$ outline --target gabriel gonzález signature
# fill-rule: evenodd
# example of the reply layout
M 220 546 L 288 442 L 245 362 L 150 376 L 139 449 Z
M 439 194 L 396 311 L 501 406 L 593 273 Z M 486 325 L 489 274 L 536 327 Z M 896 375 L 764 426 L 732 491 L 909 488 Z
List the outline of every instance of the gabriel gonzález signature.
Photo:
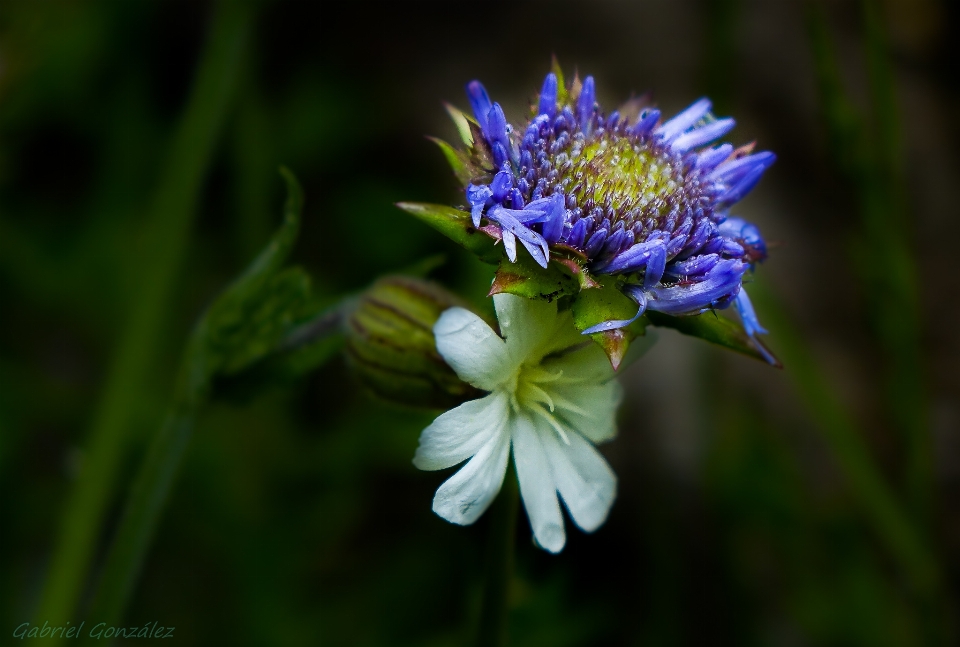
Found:
M 141 626 L 127 627 L 108 626 L 104 621 L 94 625 L 88 630 L 87 637 L 95 639 L 138 638 L 174 638 L 175 627 L 163 627 L 156 621 Z M 50 626 L 48 622 L 44 621 L 43 625 L 32 625 L 28 622 L 23 623 L 14 630 L 13 637 L 21 639 L 34 638 L 80 638 L 86 621 L 82 622 L 78 625 L 71 626 L 69 621 L 64 626 Z

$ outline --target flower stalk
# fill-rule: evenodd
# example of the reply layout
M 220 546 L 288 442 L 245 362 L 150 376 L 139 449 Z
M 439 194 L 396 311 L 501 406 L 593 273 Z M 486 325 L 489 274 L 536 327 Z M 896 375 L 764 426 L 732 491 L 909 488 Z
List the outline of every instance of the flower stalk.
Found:
M 510 586 L 514 569 L 515 533 L 519 504 L 519 492 L 514 469 L 510 466 L 499 496 L 492 509 L 487 539 L 483 595 L 481 605 L 479 626 L 477 636 L 477 647 L 500 647 L 507 644 Z

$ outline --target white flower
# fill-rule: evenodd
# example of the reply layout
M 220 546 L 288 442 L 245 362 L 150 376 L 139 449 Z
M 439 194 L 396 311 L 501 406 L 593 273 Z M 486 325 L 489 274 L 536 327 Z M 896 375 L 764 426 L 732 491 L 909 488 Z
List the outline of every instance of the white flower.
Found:
M 622 394 L 607 357 L 598 346 L 577 333 L 569 311 L 558 314 L 556 305 L 501 293 L 493 298 L 503 339 L 477 315 L 460 307 L 446 310 L 433 327 L 439 352 L 462 380 L 490 393 L 485 397 L 465 403 L 439 416 L 421 435 L 413 465 L 423 470 L 440 470 L 471 459 L 436 491 L 432 509 L 442 518 L 460 525 L 472 524 L 485 511 L 500 490 L 504 478 L 511 445 L 523 502 L 538 544 L 552 553 L 560 552 L 565 543 L 564 524 L 558 498 L 558 492 L 577 526 L 591 533 L 605 521 L 616 494 L 616 476 L 593 444 L 611 439 L 616 435 L 615 414 Z

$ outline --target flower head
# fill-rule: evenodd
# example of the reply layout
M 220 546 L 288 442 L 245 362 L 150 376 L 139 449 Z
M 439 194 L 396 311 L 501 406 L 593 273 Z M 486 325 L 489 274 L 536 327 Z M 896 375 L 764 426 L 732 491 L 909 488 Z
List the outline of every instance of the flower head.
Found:
M 598 346 L 588 342 L 575 330 L 569 310 L 558 314 L 556 304 L 499 293 L 494 300 L 502 337 L 477 315 L 461 307 L 446 310 L 434 326 L 437 349 L 461 379 L 490 394 L 444 413 L 423 431 L 413 464 L 422 470 L 440 470 L 468 460 L 463 467 L 437 490 L 432 509 L 447 521 L 463 525 L 471 524 L 486 510 L 501 488 L 512 448 L 522 499 L 538 544 L 550 552 L 559 552 L 565 544 L 565 533 L 558 492 L 577 526 L 590 533 L 604 522 L 616 493 L 616 478 L 606 461 L 592 445 L 615 437 L 615 413 L 622 394 L 608 360 Z
M 753 144 L 737 148 L 727 143 L 713 145 L 734 127 L 734 119 L 713 117 L 709 99 L 700 99 L 667 121 L 656 108 L 640 109 L 638 101 L 626 104 L 622 112 L 604 113 L 595 100 L 595 83 L 591 76 L 566 88 L 556 72 L 546 76 L 530 120 L 522 128 L 508 125 L 502 109 L 477 80 L 466 86 L 476 123 L 467 123 L 464 116 L 452 109 L 469 148 L 461 158 L 460 173 L 474 226 L 501 240 L 510 261 L 517 261 L 517 241 L 542 268 L 557 258 L 576 261 L 585 275 L 613 275 L 621 279 L 620 289 L 640 307 L 633 319 L 603 321 L 582 332 L 593 333 L 623 328 L 649 309 L 676 316 L 693 315 L 735 304 L 750 338 L 762 331 L 742 285 L 745 273 L 766 256 L 766 246 L 756 227 L 730 215 L 730 209 L 754 187 L 776 158 L 772 152 L 753 152 Z

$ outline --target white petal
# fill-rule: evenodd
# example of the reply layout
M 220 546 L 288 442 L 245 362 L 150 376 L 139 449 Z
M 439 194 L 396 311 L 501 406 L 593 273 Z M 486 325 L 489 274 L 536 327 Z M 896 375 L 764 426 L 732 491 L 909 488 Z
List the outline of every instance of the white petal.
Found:
M 534 422 L 524 415 L 519 415 L 511 419 L 514 458 L 523 502 L 536 540 L 540 546 L 553 553 L 559 552 L 565 546 L 565 534 L 562 515 L 549 462 Z M 556 433 L 548 427 L 550 433 Z
M 545 435 L 543 441 L 557 488 L 571 516 L 577 525 L 586 532 L 593 532 L 605 521 L 616 495 L 617 479 L 609 465 L 600 453 L 585 439 L 577 433 L 568 434 L 569 444 L 563 443 L 556 434 Z
M 508 413 L 508 399 L 505 393 L 494 393 L 483 398 L 467 402 L 442 414 L 421 433 L 419 445 L 412 463 L 420 470 L 438 470 L 453 466 L 476 454 L 494 434 L 503 433 Z
M 623 393 L 619 382 L 612 380 L 602 384 L 562 384 L 555 386 L 547 392 L 558 400 L 568 402 L 579 411 L 571 411 L 558 404 L 556 415 L 562 419 L 574 430 L 596 444 L 612 439 L 616 436 L 616 415 Z
M 511 356 L 533 362 L 539 361 L 546 354 L 584 341 L 574 328 L 571 314 L 567 311 L 558 315 L 556 303 L 521 297 L 504 293 L 493 296 L 501 332 L 506 340 Z
M 483 390 L 491 391 L 511 375 L 516 365 L 507 351 L 505 342 L 477 315 L 463 308 L 455 307 L 443 312 L 433 328 L 439 353 L 454 370 L 461 379 Z
M 450 522 L 461 525 L 473 524 L 489 506 L 500 490 L 506 470 L 510 446 L 510 435 L 504 431 L 493 435 L 473 457 L 453 476 L 441 485 L 434 497 L 432 509 L 436 514 Z

